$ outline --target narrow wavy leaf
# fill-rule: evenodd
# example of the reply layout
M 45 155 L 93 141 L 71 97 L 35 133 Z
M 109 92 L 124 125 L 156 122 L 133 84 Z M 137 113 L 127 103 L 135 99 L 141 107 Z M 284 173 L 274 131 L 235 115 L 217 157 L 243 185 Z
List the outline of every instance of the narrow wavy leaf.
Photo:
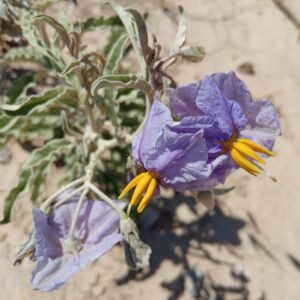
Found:
M 91 90 L 92 95 L 96 95 L 98 91 L 99 90 L 103 88 L 109 87 L 120 88 L 132 88 L 137 89 L 142 91 L 151 99 L 153 99 L 153 92 L 151 87 L 149 83 L 145 80 L 141 79 L 134 75 L 107 75 L 99 78 L 94 81 L 92 85 Z
M 64 149 L 70 149 L 73 145 L 69 140 L 63 139 L 56 139 L 49 142 L 44 146 L 40 148 L 33 151 L 30 157 L 24 165 L 20 173 L 18 181 L 15 187 L 11 190 L 6 198 L 5 197 L 4 203 L 3 218 L 0 222 L 0 224 L 5 224 L 9 222 L 11 218 L 12 214 L 12 210 L 15 203 L 19 198 L 22 193 L 26 190 L 33 175 L 33 168 L 37 168 L 47 161 L 50 161 L 54 155 L 58 153 Z
M 59 86 L 52 89 L 42 93 L 43 94 L 35 95 L 31 96 L 24 99 L 21 104 L 4 104 L 0 107 L 7 115 L 14 116 L 22 116 L 27 115 L 33 112 L 38 109 L 43 109 L 47 105 L 60 101 L 60 102 L 67 101 L 76 101 L 76 97 L 77 93 L 74 89 L 62 87 L 63 86 Z
M 125 27 L 129 36 L 134 49 L 135 49 L 141 69 L 142 73 L 145 78 L 146 74 L 146 70 L 147 70 L 146 62 L 141 45 L 140 36 L 139 38 L 139 33 L 136 21 L 132 14 L 114 1 L 113 0 L 109 0 L 108 2 L 118 15 Z
M 111 50 L 108 54 L 106 63 L 103 71 L 103 75 L 109 75 L 114 74 L 114 73 L 118 67 L 120 60 L 123 58 L 126 44 L 128 40 L 128 38 L 125 34 L 119 37 L 119 38 L 111 49 Z
M 186 42 L 187 28 L 187 20 L 183 7 L 179 6 L 179 18 L 178 27 L 176 35 L 175 40 L 173 47 L 173 51 L 175 52 L 179 50 L 185 43 Z

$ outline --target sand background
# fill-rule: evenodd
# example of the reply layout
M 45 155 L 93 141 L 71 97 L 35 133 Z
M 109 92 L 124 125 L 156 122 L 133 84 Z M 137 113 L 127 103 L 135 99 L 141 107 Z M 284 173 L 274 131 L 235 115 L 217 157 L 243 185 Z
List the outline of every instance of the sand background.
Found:
M 75 300 L 94 299 L 114 300 L 161 299 L 193 299 L 187 289 L 181 293 L 182 277 L 188 266 L 209 274 L 216 285 L 240 287 L 240 282 L 231 275 L 232 269 L 242 269 L 250 277 L 245 286 L 250 293 L 248 299 L 300 300 L 300 186 L 299 182 L 300 152 L 300 25 L 300 0 L 284 0 L 285 7 L 292 13 L 292 17 L 272 0 L 193 0 L 162 2 L 164 1 L 118 1 L 123 4 L 149 12 L 148 23 L 150 32 L 155 33 L 166 51 L 172 44 L 176 31 L 176 4 L 182 4 L 189 19 L 188 42 L 206 47 L 207 56 L 201 64 L 184 63 L 172 69 L 172 73 L 180 84 L 199 80 L 209 73 L 234 70 L 246 82 L 256 99 L 269 98 L 277 108 L 280 114 L 283 134 L 276 143 L 275 150 L 278 156 L 268 161 L 267 167 L 279 179 L 276 184 L 264 176 L 254 178 L 242 171 L 238 171 L 228 178 L 225 187 L 236 186 L 235 190 L 217 199 L 222 210 L 206 217 L 211 218 L 206 226 L 179 196 L 173 203 L 169 200 L 158 224 L 142 231 L 144 239 L 153 246 L 152 269 L 146 275 L 130 272 L 125 264 L 121 247 L 116 247 L 107 255 L 75 276 L 69 283 L 53 293 L 43 293 L 32 291 L 29 281 L 34 264 L 26 261 L 21 267 L 12 267 L 16 245 L 24 241 L 31 227 L 31 204 L 25 195 L 19 203 L 13 222 L 0 228 L 0 299 L 20 300 L 39 299 Z M 10 143 L 13 157 L 9 165 L 0 165 L 1 178 L 0 203 L 16 181 L 18 172 L 28 154 L 15 143 Z M 71 18 L 96 16 L 103 10 L 110 13 L 101 1 L 91 0 L 79 1 L 79 7 L 63 5 L 52 13 L 57 14 L 62 11 Z M 182 227 L 174 230 L 166 226 L 171 214 L 176 215 Z M 86 36 L 89 47 L 95 47 L 102 36 Z M 243 299 L 239 293 L 227 293 L 225 299 Z M 199 207 L 200 213 L 205 213 L 204 207 Z M 58 177 L 62 169 L 56 171 Z M 51 182 L 49 189 L 56 183 Z

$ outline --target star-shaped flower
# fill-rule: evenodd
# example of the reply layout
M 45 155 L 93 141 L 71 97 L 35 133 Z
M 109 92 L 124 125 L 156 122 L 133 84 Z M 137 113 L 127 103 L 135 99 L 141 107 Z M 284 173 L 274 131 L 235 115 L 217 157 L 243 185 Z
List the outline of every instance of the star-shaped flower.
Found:
M 68 280 L 77 272 L 103 255 L 122 239 L 119 230 L 119 216 L 116 211 L 103 201 L 90 201 L 85 199 L 82 205 L 75 227 L 74 237 L 70 240 L 70 228 L 80 194 L 59 206 L 49 215 L 38 209 L 33 210 L 34 225 L 36 234 L 36 241 L 35 245 L 36 249 L 35 254 L 37 258 L 37 265 L 33 273 L 31 282 L 35 290 L 50 291 L 54 290 L 62 285 Z

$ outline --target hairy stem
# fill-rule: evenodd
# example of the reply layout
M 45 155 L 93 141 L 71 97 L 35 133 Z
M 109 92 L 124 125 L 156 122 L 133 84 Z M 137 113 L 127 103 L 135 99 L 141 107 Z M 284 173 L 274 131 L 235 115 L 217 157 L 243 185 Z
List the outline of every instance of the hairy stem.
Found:
M 84 189 L 80 196 L 80 198 L 77 204 L 77 206 L 74 215 L 72 219 L 72 222 L 70 228 L 69 237 L 71 241 L 75 239 L 76 239 L 75 235 L 75 229 L 77 220 L 79 216 L 80 210 L 82 206 L 84 199 L 85 201 L 85 196 L 86 196 L 89 190 L 89 188 L 87 184 L 85 184 L 84 187 Z
M 49 206 L 51 205 L 53 201 L 55 201 L 58 196 L 62 193 L 68 189 L 73 187 L 79 184 L 84 182 L 85 181 L 85 177 L 81 177 L 81 178 L 75 180 L 63 187 L 46 199 L 44 203 L 42 205 L 40 209 L 47 214 Z
M 84 191 L 85 186 L 83 184 L 82 186 L 76 189 L 71 193 L 69 194 L 65 197 L 58 201 L 54 204 L 54 209 L 61 205 L 77 194 L 81 192 L 83 189 Z
M 93 192 L 114 209 L 116 210 L 119 215 L 121 219 L 126 217 L 126 215 L 122 209 L 110 198 L 104 193 L 97 188 L 97 187 L 90 183 L 89 185 L 88 185 L 91 191 Z

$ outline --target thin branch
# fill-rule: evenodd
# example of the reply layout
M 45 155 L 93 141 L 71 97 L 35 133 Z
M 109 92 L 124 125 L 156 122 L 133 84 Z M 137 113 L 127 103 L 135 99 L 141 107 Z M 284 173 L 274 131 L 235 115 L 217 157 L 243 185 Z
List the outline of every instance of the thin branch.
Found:
M 114 201 L 92 184 L 89 184 L 89 187 L 91 190 L 93 192 L 104 201 L 108 204 L 114 209 L 117 211 L 120 216 L 121 219 L 126 217 L 126 214 L 124 212 Z
M 46 213 L 49 207 L 56 198 L 62 193 L 68 189 L 73 187 L 79 184 L 84 182 L 85 181 L 85 177 L 82 177 L 70 183 L 63 187 L 53 194 L 47 198 L 43 204 L 42 205 L 40 209 L 44 212 Z

